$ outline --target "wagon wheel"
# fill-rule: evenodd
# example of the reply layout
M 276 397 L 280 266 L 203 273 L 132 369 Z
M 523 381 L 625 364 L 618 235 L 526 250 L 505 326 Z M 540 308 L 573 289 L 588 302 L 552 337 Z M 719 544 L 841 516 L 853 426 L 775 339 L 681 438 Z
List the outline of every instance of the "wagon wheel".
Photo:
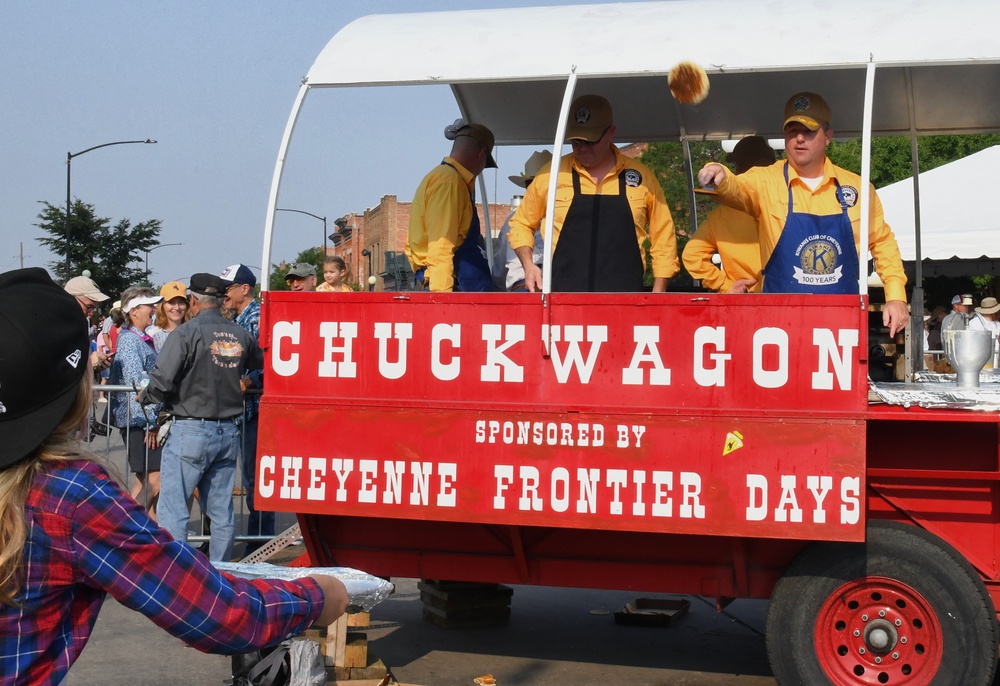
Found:
M 767 621 L 767 647 L 772 670 L 782 686 L 832 684 L 836 686 L 886 685 L 891 686 L 990 686 L 997 660 L 997 620 L 993 604 L 979 575 L 957 551 L 942 540 L 918 527 L 890 522 L 870 522 L 865 544 L 819 543 L 809 546 L 786 570 L 772 592 Z

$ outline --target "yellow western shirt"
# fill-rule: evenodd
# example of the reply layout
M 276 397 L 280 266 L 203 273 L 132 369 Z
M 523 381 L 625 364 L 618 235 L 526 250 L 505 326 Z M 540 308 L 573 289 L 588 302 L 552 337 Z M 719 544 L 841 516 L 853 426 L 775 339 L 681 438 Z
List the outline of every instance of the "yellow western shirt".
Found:
M 442 164 L 437 166 L 426 175 L 416 190 L 410 211 L 408 239 L 405 253 L 414 272 L 426 266 L 425 278 L 431 291 L 448 292 L 453 290 L 455 277 L 453 260 L 456 249 L 465 239 L 471 222 L 473 209 L 470 195 L 475 176 L 450 156 L 443 159 L 455 168 Z
M 781 159 L 768 167 L 755 167 L 738 176 L 725 168 L 725 179 L 717 189 L 720 200 L 757 218 L 761 263 L 766 265 L 783 230 L 788 212 L 788 187 L 792 188 L 794 211 L 822 216 L 840 214 L 842 210 L 836 195 L 835 178 L 843 190 L 848 203 L 848 214 L 852 224 L 858 254 L 862 256 L 861 279 L 865 279 L 865 253 L 860 250 L 860 194 L 861 180 L 858 175 L 836 166 L 827 158 L 825 162 L 823 179 L 814 192 L 803 182 L 792 166 L 788 166 L 789 186 L 785 184 L 783 173 L 785 161 Z M 886 300 L 906 300 L 905 286 L 906 279 L 897 243 L 889 226 L 884 220 L 882 204 L 871 186 L 869 216 L 869 250 L 874 258 L 876 271 L 884 283 Z
M 674 224 L 661 187 L 653 172 L 644 164 L 624 156 L 615 147 L 616 165 L 598 185 L 588 171 L 577 162 L 573 153 L 562 157 L 559 166 L 555 205 L 555 220 L 553 224 L 553 251 L 557 246 L 560 231 L 574 196 L 572 176 L 573 168 L 579 173 L 581 193 L 591 195 L 618 195 L 619 184 L 618 176 L 625 169 L 634 169 L 642 176 L 638 185 L 625 187 L 632 213 L 639 249 L 648 236 L 651 242 L 650 252 L 654 278 L 669 278 L 675 275 L 679 270 Z M 509 242 L 512 248 L 534 247 L 534 234 L 543 224 L 551 168 L 547 166 L 536 175 L 510 222 Z
M 759 292 L 762 286 L 760 249 L 758 241 L 757 225 L 753 217 L 739 210 L 725 206 L 720 206 L 709 213 L 685 246 L 682 257 L 684 265 L 692 278 L 700 280 L 705 288 L 722 293 L 727 293 L 737 279 L 757 279 L 757 284 L 750 291 Z M 721 270 L 712 263 L 712 256 L 717 253 L 721 256 Z

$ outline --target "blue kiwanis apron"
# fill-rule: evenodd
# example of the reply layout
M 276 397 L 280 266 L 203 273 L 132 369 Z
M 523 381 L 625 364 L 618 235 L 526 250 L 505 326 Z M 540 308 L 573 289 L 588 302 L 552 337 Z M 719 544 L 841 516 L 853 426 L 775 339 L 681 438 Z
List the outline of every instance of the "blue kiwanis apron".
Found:
M 572 173 L 574 196 L 563 223 L 553 257 L 552 270 L 552 291 L 557 292 L 637 292 L 643 290 L 644 263 L 637 241 L 632 209 L 628 201 L 626 175 L 634 170 L 623 170 L 619 175 L 619 194 L 615 196 L 598 194 L 590 195 L 581 194 L 579 173 L 574 169 Z
M 825 216 L 794 212 L 792 190 L 788 180 L 788 162 L 784 166 L 784 177 L 788 192 L 788 210 L 785 226 L 764 271 L 763 293 L 802 293 L 847 294 L 857 293 L 859 288 L 859 266 L 854 234 L 843 192 L 835 178 L 836 195 L 842 209 L 840 214 Z

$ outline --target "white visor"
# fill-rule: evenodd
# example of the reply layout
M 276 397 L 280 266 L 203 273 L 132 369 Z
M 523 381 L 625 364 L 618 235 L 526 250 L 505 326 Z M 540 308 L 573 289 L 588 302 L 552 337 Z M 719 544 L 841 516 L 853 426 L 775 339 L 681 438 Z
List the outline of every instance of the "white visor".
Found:
M 141 296 L 131 299 L 123 309 L 123 313 L 127 314 L 136 307 L 142 305 L 155 305 L 162 301 L 162 296 L 155 295 L 153 296 Z

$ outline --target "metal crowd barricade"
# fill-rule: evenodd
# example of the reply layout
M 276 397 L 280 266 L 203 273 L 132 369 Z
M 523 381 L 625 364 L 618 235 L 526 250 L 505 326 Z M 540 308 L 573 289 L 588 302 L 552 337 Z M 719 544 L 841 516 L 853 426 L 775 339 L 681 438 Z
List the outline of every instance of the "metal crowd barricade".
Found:
M 90 450 L 104 457 L 113 477 L 118 478 L 124 490 L 129 491 L 135 477 L 129 466 L 126 447 L 128 436 L 136 427 L 126 427 L 124 437 L 121 428 L 115 426 L 111 411 L 111 393 L 124 392 L 132 396 L 136 392 L 131 386 L 119 385 L 94 385 L 93 411 L 85 440 Z M 242 449 L 237 465 L 237 475 L 233 496 L 238 501 L 234 503 L 236 531 L 235 543 L 263 543 L 272 540 L 272 536 L 247 531 L 248 515 L 245 486 L 242 479 L 244 454 Z M 205 551 L 210 537 L 210 523 L 203 513 L 196 497 L 191 504 L 192 514 L 188 529 L 188 541 L 193 545 L 205 544 Z M 295 513 L 275 513 L 275 532 L 281 532 L 298 523 Z M 141 506 L 149 507 L 149 491 L 147 487 Z M 148 465 L 148 444 L 146 450 L 146 464 Z M 241 423 L 241 432 L 245 432 L 245 424 Z M 131 414 L 127 414 L 127 424 L 131 419 Z

